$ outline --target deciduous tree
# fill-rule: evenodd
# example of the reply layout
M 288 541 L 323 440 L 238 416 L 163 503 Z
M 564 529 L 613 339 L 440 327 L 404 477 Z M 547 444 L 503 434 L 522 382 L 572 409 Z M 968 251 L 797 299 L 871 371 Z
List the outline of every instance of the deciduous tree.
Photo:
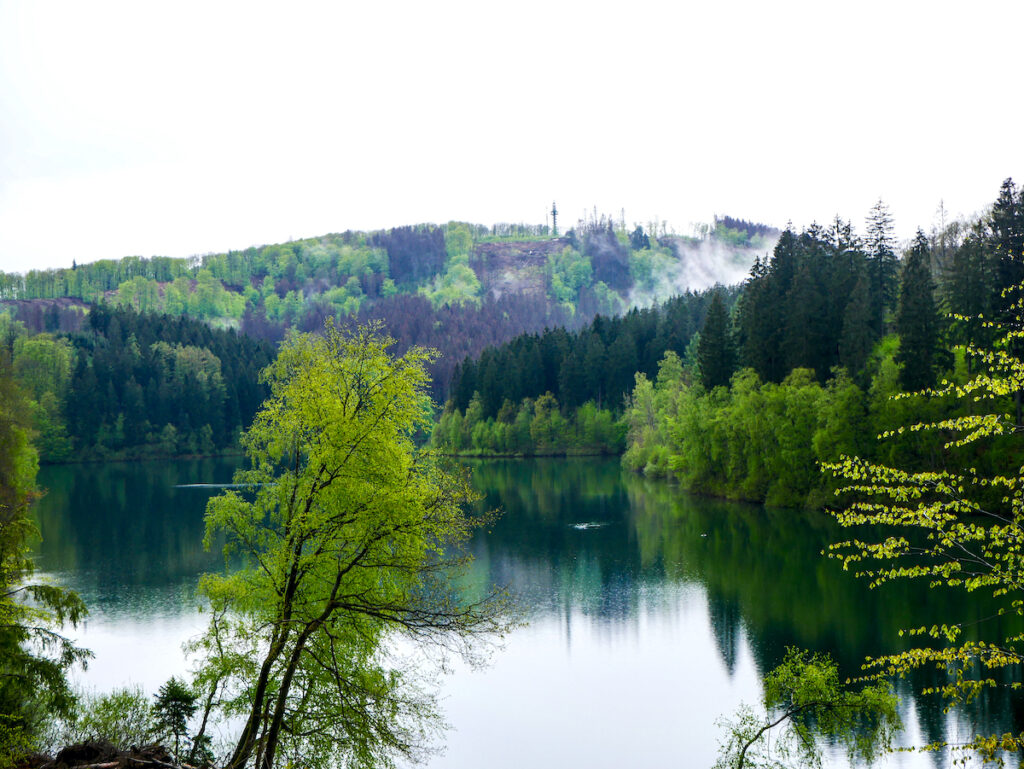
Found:
M 430 423 L 426 367 L 433 354 L 415 347 L 397 358 L 387 352 L 392 342 L 371 328 L 342 333 L 329 324 L 323 336 L 292 335 L 263 375 L 272 392 L 243 439 L 253 468 L 236 475 L 249 492 L 230 491 L 210 501 L 207 510 L 208 541 L 223 533 L 228 551 L 244 559 L 244 568 L 221 575 L 206 575 L 200 584 L 216 620 L 199 646 L 207 652 L 197 683 L 243 724 L 227 767 L 294 765 L 390 765 L 395 757 L 415 757 L 438 724 L 431 694 L 422 688 L 414 666 L 400 667 L 398 651 L 431 648 L 473 654 L 477 641 L 506 627 L 503 601 L 495 592 L 471 602 L 462 596 L 451 576 L 467 563 L 459 547 L 476 525 L 463 508 L 473 495 L 462 475 L 442 469 L 429 453 L 415 449 L 411 434 Z
M 933 586 L 989 594 L 999 608 L 986 620 L 950 616 L 946 622 L 929 627 L 907 628 L 905 632 L 922 640 L 919 646 L 868 661 L 869 672 L 887 677 L 933 666 L 945 671 L 945 682 L 933 690 L 945 698 L 948 706 L 969 702 L 996 686 L 1019 688 L 1019 667 L 1024 660 L 1024 638 L 1009 617 L 1024 615 L 1020 593 L 1024 572 L 1024 469 L 995 470 L 930 468 L 921 470 L 875 463 L 853 456 L 823 466 L 843 484 L 837 493 L 846 501 L 833 512 L 842 526 L 857 527 L 857 536 L 832 546 L 831 554 L 875 585 L 902 579 L 926 580 Z M 1000 334 L 991 346 L 967 350 L 979 361 L 978 373 L 966 383 L 944 382 L 926 393 L 932 397 L 956 399 L 969 406 L 966 415 L 902 426 L 882 436 L 897 439 L 905 433 L 935 433 L 944 437 L 946 450 L 972 449 L 976 456 L 999 454 L 981 447 L 1002 448 L 1014 468 L 1019 467 L 1019 452 L 1014 450 L 1024 427 L 1012 414 L 1012 397 L 1024 388 L 1024 361 L 1018 353 L 1024 307 L 1019 299 L 1013 306 L 1009 325 L 994 325 Z M 1024 750 L 1024 733 L 979 735 L 957 747 L 976 752 L 987 760 Z
M 75 699 L 68 685 L 65 672 L 74 664 L 85 661 L 89 655 L 58 632 L 62 621 L 75 623 L 85 615 L 85 606 L 77 595 L 58 586 L 33 578 L 34 566 L 28 550 L 28 542 L 35 530 L 28 516 L 29 505 L 38 496 L 35 483 L 38 460 L 30 441 L 27 401 L 15 384 L 6 350 L 0 350 L 0 766 L 31 749 L 42 719 L 51 714 L 69 715 Z

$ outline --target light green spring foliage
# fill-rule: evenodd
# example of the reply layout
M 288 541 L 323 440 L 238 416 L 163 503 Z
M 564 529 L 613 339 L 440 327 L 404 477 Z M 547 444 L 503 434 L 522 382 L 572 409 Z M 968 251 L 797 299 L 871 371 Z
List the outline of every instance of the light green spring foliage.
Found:
M 719 722 L 727 730 L 714 769 L 821 767 L 821 741 L 843 744 L 850 759 L 869 763 L 891 749 L 892 740 L 901 727 L 896 697 L 887 683 L 877 682 L 855 689 L 840 681 L 836 664 L 828 655 L 814 654 L 791 648 L 782 663 L 765 676 L 762 702 L 759 709 L 742 706 L 732 719 Z
M 444 272 L 436 276 L 426 285 L 419 288 L 419 293 L 429 299 L 435 309 L 447 306 L 457 306 L 465 304 L 480 305 L 482 286 L 475 272 L 468 263 L 473 244 L 473 237 L 470 226 L 464 223 L 450 222 L 446 227 L 445 239 L 447 252 L 447 259 Z
M 437 276 L 426 286 L 420 288 L 419 293 L 427 297 L 435 308 L 469 303 L 479 306 L 480 302 L 481 284 L 475 272 L 469 265 L 469 257 L 465 253 L 449 257 L 445 272 Z
M 387 352 L 392 342 L 373 328 L 341 333 L 328 323 L 323 336 L 291 335 L 264 376 L 272 392 L 243 439 L 252 467 L 235 478 L 251 491 L 223 493 L 207 507 L 207 544 L 220 534 L 226 537 L 225 555 L 241 560 L 244 568 L 203 576 L 200 589 L 211 605 L 211 625 L 192 650 L 203 657 L 194 685 L 205 707 L 245 724 L 226 766 L 390 766 L 396 758 L 419 758 L 440 727 L 432 692 L 419 673 L 428 667 L 418 656 L 415 664 L 404 664 L 396 650 L 405 649 L 414 657 L 425 647 L 462 653 L 472 659 L 480 641 L 506 629 L 505 607 L 497 594 L 470 604 L 459 595 L 451 578 L 468 563 L 459 547 L 478 523 L 465 515 L 464 506 L 473 496 L 463 475 L 441 469 L 430 453 L 415 449 L 411 435 L 431 422 L 425 366 L 433 354 L 415 347 L 399 358 Z
M 72 711 L 75 699 L 66 679 L 66 672 L 74 665 L 85 662 L 90 654 L 77 647 L 59 632 L 63 623 L 76 624 L 86 613 L 83 602 L 76 594 L 34 576 L 35 567 L 29 548 L 30 540 L 38 534 L 29 517 L 29 507 L 39 494 L 36 485 L 38 456 L 31 442 L 32 435 L 28 424 L 31 403 L 15 383 L 6 349 L 0 347 L 0 766 L 6 766 L 38 741 L 42 726 L 51 714 L 66 714 Z
M 149 699 L 140 686 L 129 686 L 101 694 L 81 694 L 74 716 L 61 723 L 56 735 L 54 748 L 59 749 L 65 746 L 92 740 L 106 740 L 120 750 L 128 750 L 132 745 L 141 746 L 152 744 L 168 733 L 158 727 Z
M 484 418 L 479 395 L 475 394 L 464 414 L 457 409 L 443 413 L 431 433 L 430 444 L 443 453 L 476 456 L 604 455 L 621 453 L 625 439 L 625 425 L 608 409 L 600 409 L 590 400 L 566 417 L 559 410 L 557 399 L 550 393 L 545 393 L 536 399 L 525 398 L 516 406 L 506 400 L 496 418 Z
M 662 299 L 658 292 L 667 293 L 675 287 L 665 285 L 665 276 L 678 268 L 679 260 L 669 247 L 656 247 L 630 251 L 630 274 L 634 282 L 634 291 L 644 295 Z
M 816 463 L 859 448 L 867 420 L 863 392 L 842 372 L 822 387 L 809 369 L 796 369 L 781 383 L 762 383 L 753 370 L 745 369 L 734 375 L 729 388 L 719 387 L 710 392 L 693 382 L 677 355 L 666 355 L 655 383 L 639 374 L 624 417 L 628 427 L 624 467 L 653 477 L 673 476 L 688 490 L 782 506 L 812 506 L 822 498 L 824 484 Z
M 582 287 L 590 285 L 593 275 L 592 267 L 590 258 L 580 253 L 571 247 L 567 246 L 559 253 L 549 255 L 546 270 L 552 298 L 570 310 L 570 314 L 574 312 L 579 290 Z
M 843 526 L 878 525 L 889 534 L 876 539 L 857 537 L 831 546 L 830 555 L 874 585 L 901 579 L 925 579 L 931 586 L 990 593 L 1000 605 L 997 615 L 981 621 L 952 617 L 945 623 L 908 629 L 904 632 L 920 639 L 921 647 L 867 661 L 868 671 L 878 676 L 902 675 L 919 668 L 932 666 L 945 672 L 945 682 L 929 690 L 944 697 L 947 707 L 971 701 L 991 687 L 1021 688 L 1019 666 L 1024 659 L 1024 637 L 1002 615 L 1024 616 L 1024 468 L 1014 473 L 984 472 L 974 468 L 909 471 L 847 455 L 823 467 L 844 485 L 836 492 L 850 502 L 833 513 Z M 882 434 L 883 441 L 928 434 L 940 435 L 947 449 L 975 446 L 979 458 L 990 441 L 1019 440 L 1022 428 L 1009 413 L 1013 397 L 1024 389 L 1024 363 L 1020 356 L 1022 332 L 981 320 L 990 329 L 1000 332 L 993 346 L 966 350 L 978 362 L 980 373 L 962 382 L 943 381 L 939 387 L 922 393 L 932 399 L 952 399 L 971 408 L 965 415 L 908 425 Z M 933 749 L 952 747 L 962 750 L 963 760 L 973 751 L 987 760 L 1001 761 L 1004 753 L 1024 750 L 1024 734 L 980 735 L 957 746 L 931 745 Z M 1016 327 L 1024 313 L 1018 303 Z

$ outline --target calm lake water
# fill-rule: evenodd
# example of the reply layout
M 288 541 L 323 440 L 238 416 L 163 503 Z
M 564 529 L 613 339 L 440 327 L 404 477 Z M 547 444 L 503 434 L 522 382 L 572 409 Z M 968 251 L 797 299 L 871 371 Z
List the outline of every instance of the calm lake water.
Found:
M 779 662 L 788 644 L 832 653 L 845 671 L 854 673 L 865 656 L 899 648 L 898 629 L 958 616 L 968 609 L 960 597 L 905 584 L 871 591 L 819 552 L 840 533 L 827 517 L 691 497 L 673 487 L 623 474 L 615 460 L 478 461 L 470 464 L 486 506 L 504 509 L 505 516 L 473 542 L 475 577 L 508 586 L 528 609 L 529 625 L 515 632 L 484 671 L 458 670 L 443 682 L 444 711 L 451 726 L 444 753 L 431 762 L 433 769 L 492 767 L 709 767 L 715 760 L 719 731 L 714 721 L 759 696 L 761 675 Z M 179 646 L 204 625 L 193 593 L 198 573 L 224 567 L 221 554 L 201 548 L 205 501 L 229 481 L 238 459 L 44 467 L 39 482 L 50 491 L 38 504 L 40 568 L 81 593 L 92 613 L 77 638 L 96 654 L 87 671 L 77 676 L 84 686 L 101 690 L 131 682 L 152 693 L 170 676 L 188 670 Z M 900 685 L 909 742 L 964 739 L 977 732 L 1010 731 L 1019 722 L 1020 702 L 992 697 L 970 711 L 946 716 L 937 702 L 912 693 L 932 681 L 920 678 Z M 885 760 L 885 766 L 931 766 L 936 760 L 899 755 Z M 971 607 L 977 617 L 987 616 L 985 606 Z

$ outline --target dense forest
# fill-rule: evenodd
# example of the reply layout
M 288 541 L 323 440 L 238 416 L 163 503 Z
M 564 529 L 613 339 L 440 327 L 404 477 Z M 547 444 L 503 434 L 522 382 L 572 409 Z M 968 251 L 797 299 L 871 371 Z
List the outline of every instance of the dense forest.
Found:
M 524 333 L 582 329 L 597 315 L 614 316 L 632 304 L 647 304 L 674 290 L 671 278 L 707 283 L 719 268 L 746 269 L 775 230 L 726 217 L 688 237 L 638 225 L 632 229 L 596 212 L 559 238 L 542 227 L 525 225 L 418 225 L 368 233 L 352 232 L 188 259 L 130 257 L 20 275 L 0 273 L 0 321 L 18 380 L 31 397 L 42 461 L 207 452 L 229 449 L 263 395 L 255 379 L 288 331 L 320 331 L 329 317 L 343 328 L 377 322 L 395 339 L 399 355 L 414 345 L 436 348 L 441 354 L 431 365 L 433 398 L 443 404 L 458 363 Z M 630 352 L 619 361 L 612 401 L 631 386 L 635 365 Z M 645 372 L 664 350 L 641 351 Z M 512 395 L 518 404 L 526 393 Z
M 1014 289 L 1022 278 L 1019 256 L 1024 240 L 1024 195 L 1009 179 L 989 213 L 974 222 L 956 223 L 928 239 L 920 230 L 897 262 L 881 216 L 870 221 L 866 242 L 850 238 L 844 248 L 836 236 L 847 228 L 834 228 L 829 239 L 817 229 L 783 233 L 770 260 L 755 265 L 723 333 L 716 336 L 720 354 L 733 362 L 712 380 L 691 376 L 679 362 L 668 357 L 654 380 L 640 375 L 624 415 L 629 430 L 625 466 L 652 475 L 671 476 L 695 491 L 790 506 L 820 504 L 832 487 L 817 465 L 850 454 L 911 469 L 971 466 L 992 474 L 1019 465 L 1019 457 L 1005 436 L 984 448 L 951 444 L 943 432 L 911 432 L 904 425 L 953 419 L 971 414 L 976 407 L 970 399 L 905 396 L 944 383 L 967 383 L 979 361 L 966 346 L 990 344 L 993 329 L 983 318 L 1007 318 L 1016 300 Z M 1020 409 L 1020 393 L 1007 395 L 996 407 L 1010 413 Z
M 78 331 L 30 334 L 23 323 L 0 313 L 0 340 L 10 361 L 13 375 L 27 398 L 35 433 L 35 444 L 43 461 L 209 453 L 235 445 L 239 432 L 248 425 L 267 392 L 258 380 L 259 372 L 274 359 L 274 346 L 231 330 L 214 330 L 204 323 L 191 319 L 98 305 L 90 308 L 87 315 L 69 311 L 83 318 Z
M 903 425 L 956 417 L 970 407 L 962 403 L 902 396 L 944 381 L 966 382 L 977 363 L 964 346 L 990 342 L 992 331 L 983 319 L 1008 317 L 1024 272 L 1019 256 L 1024 245 L 1024 193 L 1008 178 L 989 212 L 973 221 L 956 221 L 926 236 L 921 230 L 904 248 L 895 243 L 890 213 L 881 202 L 870 211 L 864 237 L 848 221 L 782 232 L 771 252 L 757 259 L 741 286 L 686 294 L 663 305 L 614 319 L 598 318 L 584 330 L 522 337 L 462 362 L 453 375 L 451 396 L 432 438 L 440 449 L 471 454 L 609 452 L 623 448 L 626 467 L 654 476 L 669 476 L 695 491 L 786 506 L 817 505 L 830 490 L 817 465 L 848 453 L 911 466 L 954 466 L 966 460 L 992 470 L 1015 460 L 1000 440 L 978 457 L 945 446 L 941 436 L 897 433 L 881 444 L 874 437 Z M 1019 392 L 1005 408 L 1021 409 Z
M 443 450 L 476 453 L 525 454 L 564 453 L 619 453 L 624 449 L 625 427 L 616 423 L 625 396 L 631 391 L 638 371 L 653 376 L 666 353 L 686 355 L 692 339 L 703 324 L 713 297 L 726 297 L 731 305 L 739 292 L 733 288 L 687 293 L 652 308 L 634 309 L 619 318 L 596 317 L 590 325 L 572 334 L 563 329 L 546 330 L 543 334 L 524 334 L 504 345 L 484 350 L 478 359 L 466 358 L 453 373 L 450 399 L 433 434 L 433 443 Z
M 888 211 L 881 202 L 871 211 L 863 238 L 844 220 L 776 233 L 765 226 L 725 217 L 693 240 L 595 217 L 558 239 L 539 229 L 511 228 L 517 240 L 483 228 L 426 226 L 325 238 L 309 249 L 337 250 L 317 268 L 303 246 L 288 245 L 290 267 L 254 266 L 277 246 L 217 261 L 135 260 L 36 275 L 6 282 L 7 306 L 0 316 L 0 456 L 5 481 L 0 487 L 0 645 L 8 674 L 0 678 L 0 699 L 7 714 L 0 745 L 11 756 L 33 745 L 46 717 L 70 713 L 75 699 L 64 674 L 87 654 L 42 625 L 81 618 L 85 607 L 75 595 L 32 579 L 29 510 L 38 462 L 210 453 L 235 448 L 276 379 L 278 388 L 309 345 L 326 366 L 346 366 L 373 345 L 331 330 L 323 337 L 285 337 L 288 331 L 374 323 L 394 335 L 400 352 L 426 342 L 455 352 L 435 374 L 434 394 L 446 400 L 429 440 L 443 452 L 480 454 L 622 453 L 624 467 L 700 492 L 785 506 L 820 506 L 841 482 L 821 473 L 820 466 L 847 461 L 846 480 L 859 484 L 874 466 L 924 473 L 914 481 L 932 485 L 947 469 L 971 468 L 972 477 L 996 480 L 971 490 L 964 509 L 976 512 L 989 499 L 1005 506 L 1004 488 L 1019 479 L 1020 455 L 1012 437 L 1023 421 L 1019 337 L 1004 327 L 1020 319 L 1024 270 L 1024 192 L 1008 179 L 985 215 L 896 244 Z M 627 309 L 639 295 L 651 299 L 709 242 L 730 260 L 762 247 L 741 284 L 704 287 Z M 401 442 L 408 451 L 427 402 L 415 396 Z M 301 380 L 302 393 L 336 397 L 318 384 L 340 373 Z M 1009 414 L 1006 430 L 972 418 L 991 409 Z M 980 389 L 991 404 L 969 396 L 979 369 L 993 373 Z M 171 678 L 147 717 L 172 706 Z M 340 269 L 342 253 L 364 260 L 358 276 Z M 889 479 L 890 491 L 905 514 L 906 488 Z M 382 357 L 350 380 L 363 384 L 366 371 L 386 372 Z M 984 444 L 954 437 L 966 430 L 992 438 Z M 1002 352 L 1019 367 L 1010 378 L 1000 366 Z M 317 435 L 337 426 L 315 408 L 320 424 Z M 327 352 L 340 339 L 350 347 L 343 356 Z M 427 373 L 417 365 L 409 376 L 425 385 Z M 278 445 L 276 426 L 263 435 L 268 445 Z M 228 495 L 223 509 L 234 511 L 241 497 Z M 195 703 L 196 694 L 181 688 L 179 700 Z M 376 394 L 385 411 L 394 399 Z M 388 343 L 373 339 L 380 357 Z

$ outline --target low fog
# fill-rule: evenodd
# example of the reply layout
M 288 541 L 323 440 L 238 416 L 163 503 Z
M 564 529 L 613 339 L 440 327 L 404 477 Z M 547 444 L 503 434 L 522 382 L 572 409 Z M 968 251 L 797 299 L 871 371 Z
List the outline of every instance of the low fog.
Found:
M 645 285 L 637 283 L 626 298 L 629 307 L 647 307 L 688 291 L 702 291 L 717 284 L 734 285 L 745 280 L 756 259 L 770 253 L 777 241 L 776 237 L 756 248 L 732 246 L 711 238 L 696 241 L 688 238 L 663 238 L 662 242 L 670 241 L 677 257 L 665 259 L 658 263 L 651 280 Z

